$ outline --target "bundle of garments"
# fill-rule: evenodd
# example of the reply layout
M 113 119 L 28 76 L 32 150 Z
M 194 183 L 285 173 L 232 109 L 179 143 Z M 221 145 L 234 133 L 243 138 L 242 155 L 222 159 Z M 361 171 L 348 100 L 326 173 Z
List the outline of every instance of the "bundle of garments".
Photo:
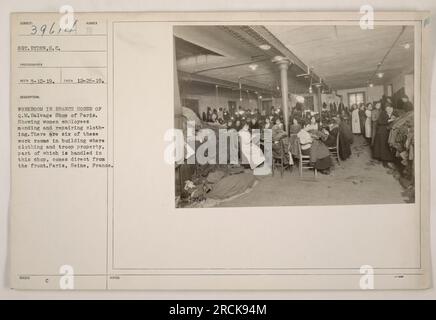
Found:
M 414 120 L 413 111 L 405 113 L 398 118 L 392 123 L 390 133 L 388 139 L 388 143 L 395 152 L 395 156 L 399 159 L 403 168 L 400 169 L 399 182 L 405 188 L 403 195 L 407 197 L 409 202 L 413 203 L 415 195 L 414 180 Z
M 253 174 L 244 172 L 244 168 L 238 165 L 210 165 L 212 164 L 201 165 L 197 164 L 195 174 L 188 180 L 184 181 L 184 188 L 182 198 L 185 203 L 183 206 L 188 207 L 193 207 L 202 206 L 205 200 L 210 199 L 221 201 L 243 194 L 251 190 L 257 180 Z
M 414 118 L 413 111 L 405 113 L 393 122 L 390 132 L 388 140 L 389 145 L 395 150 L 395 156 L 401 159 L 401 163 L 405 166 L 414 159 Z

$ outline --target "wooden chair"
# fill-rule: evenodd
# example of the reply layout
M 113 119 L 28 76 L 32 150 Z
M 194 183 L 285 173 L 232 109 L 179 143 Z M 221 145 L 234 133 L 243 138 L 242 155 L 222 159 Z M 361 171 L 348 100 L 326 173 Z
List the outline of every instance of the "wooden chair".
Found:
M 299 157 L 299 170 L 301 178 L 303 175 L 303 169 L 313 169 L 314 171 L 314 176 L 317 177 L 317 169 L 311 165 L 310 159 L 310 155 L 304 155 L 302 154 L 301 145 L 299 139 L 298 139 Z
M 285 161 L 286 157 L 286 153 L 285 146 L 283 142 L 283 138 L 278 142 L 279 146 L 280 154 L 277 158 L 273 156 L 272 163 L 272 174 L 274 177 L 274 173 L 277 168 L 280 168 L 281 177 L 283 177 L 284 172 L 290 165 L 288 161 L 287 165 Z
M 339 154 L 339 131 L 338 131 L 336 139 L 336 146 L 332 147 L 328 147 L 328 149 L 332 157 L 333 158 L 337 160 L 339 167 L 341 163 L 341 162 Z

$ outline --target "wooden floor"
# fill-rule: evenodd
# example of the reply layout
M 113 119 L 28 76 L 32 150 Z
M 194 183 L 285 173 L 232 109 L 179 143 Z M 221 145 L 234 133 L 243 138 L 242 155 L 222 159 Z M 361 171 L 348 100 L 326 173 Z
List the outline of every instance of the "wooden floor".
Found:
M 225 207 L 285 206 L 326 205 L 380 204 L 397 204 L 405 203 L 407 199 L 402 196 L 403 189 L 399 183 L 393 176 L 389 169 L 383 167 L 381 163 L 371 159 L 370 149 L 362 137 L 356 135 L 352 150 L 351 159 L 341 162 L 341 167 L 336 164 L 330 176 L 319 174 L 316 179 L 312 171 L 304 171 L 303 177 L 299 176 L 298 167 L 293 168 L 292 174 L 287 170 L 281 178 L 279 171 L 273 176 L 259 177 L 259 182 L 250 193 L 241 196 L 233 200 L 221 203 L 217 206 Z

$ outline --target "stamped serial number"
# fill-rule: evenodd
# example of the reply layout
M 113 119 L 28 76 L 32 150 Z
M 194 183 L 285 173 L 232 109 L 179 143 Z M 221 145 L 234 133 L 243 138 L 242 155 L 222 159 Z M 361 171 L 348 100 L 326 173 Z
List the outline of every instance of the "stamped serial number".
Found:
M 233 304 L 227 305 L 221 304 L 219 305 L 214 305 L 214 309 L 213 314 L 216 315 L 245 315 L 249 314 L 254 315 L 266 315 L 266 305 L 241 305 Z
M 176 304 L 175 306 L 171 306 L 169 310 L 169 315 L 187 315 L 194 316 L 197 318 L 201 318 L 202 316 L 207 314 L 212 315 L 225 315 L 229 316 L 234 315 L 266 315 L 267 312 L 266 305 L 260 305 L 252 304 L 254 305 L 240 304 L 215 304 L 210 306 L 213 308 L 201 306 L 187 306 Z

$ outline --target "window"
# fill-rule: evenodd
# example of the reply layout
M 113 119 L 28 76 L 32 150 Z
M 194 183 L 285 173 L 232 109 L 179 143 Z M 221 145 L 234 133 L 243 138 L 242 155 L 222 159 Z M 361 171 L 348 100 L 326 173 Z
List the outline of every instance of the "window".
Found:
M 358 104 L 362 103 L 365 103 L 365 93 L 363 92 L 357 92 L 353 93 L 349 93 L 348 95 L 349 105 L 350 106 L 354 104 L 360 105 Z
M 392 97 L 393 93 L 393 85 L 391 84 L 390 83 L 387 87 L 387 95 L 388 97 Z

